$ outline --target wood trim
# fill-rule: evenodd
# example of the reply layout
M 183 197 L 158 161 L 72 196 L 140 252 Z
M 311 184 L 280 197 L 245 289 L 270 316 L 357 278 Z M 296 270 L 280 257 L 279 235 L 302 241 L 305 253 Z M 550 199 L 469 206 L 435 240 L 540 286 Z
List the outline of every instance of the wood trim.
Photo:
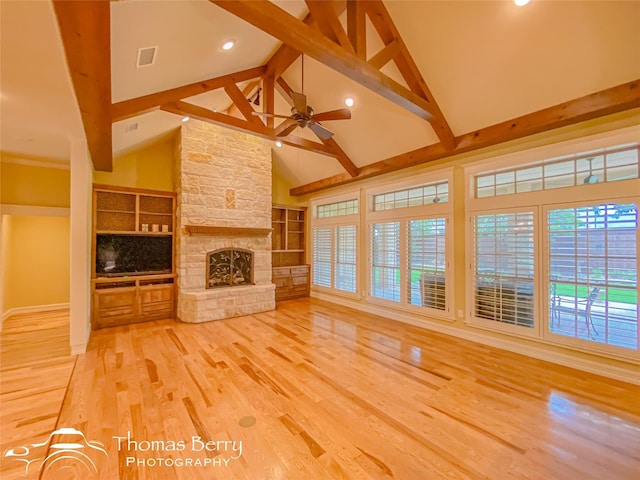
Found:
M 245 81 L 260 77 L 265 73 L 266 67 L 264 66 L 257 67 L 214 78 L 151 94 L 115 103 L 111 107 L 111 122 L 116 122 L 146 113 L 160 109 L 162 105 L 220 88 L 230 83 L 236 84 Z M 92 4 L 95 2 L 88 2 Z
M 327 38 L 320 32 L 294 17 L 270 2 L 231 2 L 223 0 L 209 0 L 213 3 L 282 41 L 297 50 L 301 51 L 334 70 L 347 76 L 356 82 L 393 102 L 424 119 L 429 120 L 432 115 L 432 108 L 431 103 L 380 72 L 364 61 Z
M 130 187 L 112 185 L 102 184 L 98 184 L 94 183 L 92 186 L 94 191 L 96 190 L 107 191 L 121 192 L 125 193 L 162 196 L 162 197 L 173 196 L 174 198 L 178 195 L 175 192 L 149 189 L 134 188 Z
M 377 69 L 381 69 L 383 67 L 390 61 L 396 57 L 399 52 L 400 47 L 399 43 L 395 40 L 393 40 L 368 60 L 368 63 L 373 67 Z
M 236 237 L 243 236 L 266 236 L 273 232 L 271 228 L 234 227 L 220 226 L 188 225 L 182 227 L 186 234 L 194 236 L 232 236 Z
M 95 2 L 54 0 L 53 5 L 64 47 L 68 67 L 81 116 L 88 147 L 95 170 L 112 172 L 111 84 L 110 17 L 110 2 Z
M 361 167 L 358 175 L 354 178 L 344 174 L 337 175 L 291 189 L 289 195 L 296 196 L 306 195 L 329 188 L 423 164 L 462 153 L 470 152 L 509 141 L 593 119 L 615 113 L 640 107 L 640 79 L 557 105 L 501 123 L 462 135 L 455 149 L 449 151 L 440 143 L 418 149 Z

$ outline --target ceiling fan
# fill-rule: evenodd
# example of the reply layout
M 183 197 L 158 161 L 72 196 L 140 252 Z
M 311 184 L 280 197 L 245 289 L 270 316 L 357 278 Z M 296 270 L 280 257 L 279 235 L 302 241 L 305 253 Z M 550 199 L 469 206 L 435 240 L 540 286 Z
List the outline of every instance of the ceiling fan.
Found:
M 323 112 L 316 114 L 311 106 L 308 105 L 306 94 L 291 91 L 291 97 L 293 104 L 291 110 L 291 114 L 287 116 L 260 112 L 253 112 L 253 115 L 286 119 L 276 130 L 276 136 L 281 137 L 285 137 L 298 127 L 303 128 L 307 127 L 315 133 L 320 138 L 325 140 L 330 138 L 335 134 L 317 122 L 324 121 L 351 119 L 351 111 L 346 108 Z M 302 89 L 304 92 L 304 56 L 302 59 Z

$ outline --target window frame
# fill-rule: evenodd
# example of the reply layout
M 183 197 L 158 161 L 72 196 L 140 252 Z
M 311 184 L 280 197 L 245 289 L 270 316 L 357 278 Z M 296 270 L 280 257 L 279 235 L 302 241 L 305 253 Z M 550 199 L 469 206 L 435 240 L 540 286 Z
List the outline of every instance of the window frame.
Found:
M 360 299 L 361 284 L 360 265 L 361 261 L 360 232 L 362 201 L 359 191 L 350 191 L 342 194 L 320 197 L 310 202 L 310 208 L 309 237 L 310 241 L 309 246 L 311 264 L 310 287 L 314 291 L 332 294 L 354 299 Z M 355 226 L 356 263 L 355 274 L 355 293 L 335 288 L 336 244 L 336 229 L 341 226 Z M 313 242 L 315 228 L 329 228 L 331 232 L 331 249 L 330 253 L 331 263 L 331 286 L 314 285 L 314 265 L 313 258 L 315 254 Z M 317 213 L 317 207 L 351 200 L 358 200 L 358 213 L 318 218 Z
M 494 325 L 499 322 L 487 320 L 490 324 L 473 320 L 473 293 L 475 278 L 473 271 L 473 242 L 467 241 L 465 251 L 467 272 L 465 284 L 466 295 L 465 302 L 465 323 L 470 326 L 529 339 L 534 341 L 607 357 L 640 363 L 640 344 L 637 351 L 549 333 L 549 296 L 547 286 L 549 263 L 547 256 L 548 240 L 548 229 L 547 225 L 548 211 L 568 205 L 582 206 L 595 203 L 637 203 L 640 207 L 640 178 L 628 179 L 605 183 L 583 184 L 561 188 L 475 198 L 475 177 L 479 174 L 509 167 L 525 166 L 539 160 L 550 159 L 605 148 L 614 149 L 618 146 L 640 143 L 640 126 L 636 125 L 615 131 L 575 139 L 496 157 L 491 160 L 483 159 L 464 167 L 466 228 L 466 239 L 473 238 L 473 215 L 484 213 L 490 214 L 512 209 L 536 209 L 537 213 L 534 222 L 534 254 L 535 258 L 534 305 L 534 325 L 538 335 L 527 335 L 523 332 Z M 638 250 L 640 253 L 640 231 L 638 237 Z M 503 208 L 506 202 L 510 205 L 508 209 Z
M 638 349 L 634 350 L 613 345 L 606 344 L 559 334 L 551 332 L 549 327 L 552 320 L 549 316 L 550 306 L 550 300 L 549 295 L 540 295 L 542 319 L 542 336 L 547 342 L 583 351 L 594 352 L 625 359 L 631 357 L 640 360 L 640 308 L 636 313 L 638 324 L 637 332 L 638 340 Z M 541 211 L 541 218 L 547 219 L 550 211 L 559 209 L 584 207 L 599 201 L 592 199 L 583 199 L 575 202 L 548 203 L 543 205 Z M 624 204 L 633 202 L 640 211 L 640 195 L 636 196 L 626 196 L 607 198 L 608 203 Z M 546 254 L 549 250 L 550 235 L 547 223 L 541 225 L 542 244 L 541 249 Z M 541 264 L 541 282 L 545 283 L 540 285 L 542 292 L 549 280 L 550 272 L 550 262 L 546 261 Z M 636 228 L 636 252 L 640 254 L 640 220 Z M 640 255 L 636 255 L 636 272 L 640 275 Z M 636 287 L 640 296 L 640 281 Z
M 405 311 L 420 316 L 427 316 L 443 320 L 451 321 L 455 320 L 453 291 L 455 278 L 452 258 L 454 249 L 453 195 L 454 189 L 454 181 L 453 168 L 445 168 L 432 173 L 417 176 L 398 182 L 379 185 L 365 190 L 366 206 L 366 267 L 365 271 L 366 285 L 364 297 L 368 303 Z M 432 219 L 444 218 L 446 231 L 445 236 L 445 310 L 441 310 L 423 306 L 413 305 L 408 302 L 407 282 L 408 266 L 408 225 L 409 221 Z M 372 262 L 371 239 L 371 229 L 373 224 L 400 221 L 400 303 L 373 296 L 371 290 Z M 430 183 L 443 183 L 448 182 L 448 200 L 439 203 L 374 211 L 374 196 Z
M 465 324 L 489 330 L 498 331 L 512 335 L 530 338 L 536 338 L 540 336 L 541 323 L 539 319 L 539 307 L 540 289 L 538 280 L 540 271 L 538 261 L 540 256 L 539 237 L 536 230 L 539 219 L 539 207 L 520 206 L 508 208 L 483 210 L 476 210 L 468 214 L 467 221 L 469 231 L 466 237 L 466 257 L 468 261 L 468 272 L 466 289 L 467 293 L 466 298 L 467 314 L 465 318 Z M 498 215 L 512 213 L 532 213 L 533 223 L 533 327 L 530 328 L 475 316 L 475 287 L 476 283 L 475 266 L 475 242 L 474 217 L 480 215 Z

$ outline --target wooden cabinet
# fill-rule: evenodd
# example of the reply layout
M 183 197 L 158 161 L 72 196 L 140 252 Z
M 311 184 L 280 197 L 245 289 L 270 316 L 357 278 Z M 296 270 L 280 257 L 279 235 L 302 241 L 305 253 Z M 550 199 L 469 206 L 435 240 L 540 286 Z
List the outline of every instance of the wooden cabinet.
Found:
M 273 282 L 276 286 L 276 301 L 295 297 L 308 296 L 310 281 L 309 275 L 310 269 L 309 265 L 305 264 L 305 225 L 306 207 L 291 207 L 274 205 L 272 209 L 272 274 Z
M 273 282 L 276 286 L 275 296 L 277 300 L 282 300 L 292 298 L 307 296 L 309 295 L 310 278 L 309 279 L 310 269 L 310 265 L 302 265 L 293 267 L 273 267 Z
M 175 214 L 175 194 L 168 192 L 138 190 L 102 185 L 94 185 L 93 206 L 92 279 L 92 328 L 99 328 L 173 317 L 175 310 L 175 247 L 174 236 Z

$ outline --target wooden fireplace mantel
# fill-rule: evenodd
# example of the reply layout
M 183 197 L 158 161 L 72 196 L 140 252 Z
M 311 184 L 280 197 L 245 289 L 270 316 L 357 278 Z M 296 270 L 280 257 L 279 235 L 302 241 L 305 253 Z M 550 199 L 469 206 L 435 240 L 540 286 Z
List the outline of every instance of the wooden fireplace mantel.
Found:
M 197 235 L 202 236 L 266 236 L 272 232 L 271 228 L 232 227 L 222 226 L 189 225 L 188 225 L 183 226 L 185 233 L 193 236 Z

